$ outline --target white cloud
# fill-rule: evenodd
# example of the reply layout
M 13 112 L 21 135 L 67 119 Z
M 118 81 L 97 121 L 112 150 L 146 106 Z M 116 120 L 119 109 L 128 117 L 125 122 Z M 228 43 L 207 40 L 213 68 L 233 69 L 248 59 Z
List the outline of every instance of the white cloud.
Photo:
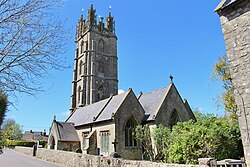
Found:
M 124 93 L 125 91 L 121 89 L 119 91 L 118 89 L 118 94 Z

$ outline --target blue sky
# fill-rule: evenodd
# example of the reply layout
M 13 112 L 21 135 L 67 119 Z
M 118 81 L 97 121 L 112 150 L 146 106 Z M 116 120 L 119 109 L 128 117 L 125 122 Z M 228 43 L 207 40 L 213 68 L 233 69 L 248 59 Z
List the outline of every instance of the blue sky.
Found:
M 116 33 L 118 37 L 118 58 L 119 64 L 118 69 L 119 89 L 127 91 L 131 86 L 137 95 L 140 91 L 147 92 L 167 86 L 170 82 L 169 77 L 171 73 L 174 77 L 174 82 L 182 97 L 187 99 L 193 108 L 198 108 L 203 112 L 207 112 L 222 115 L 224 111 L 217 108 L 215 104 L 216 99 L 222 90 L 220 83 L 210 79 L 213 64 L 215 63 L 219 56 L 225 53 L 225 45 L 218 15 L 212 11 L 219 4 L 220 0 L 208 1 L 201 1 L 197 0 L 189 1 L 143 0 L 122 0 L 118 1 L 106 0 L 93 0 L 94 7 L 97 11 L 97 15 L 106 17 L 110 10 L 115 18 L 116 24 Z M 6 118 L 14 118 L 17 122 L 23 126 L 23 130 L 38 130 L 49 129 L 54 115 L 56 115 L 58 120 L 64 121 L 67 117 L 70 106 L 71 86 L 75 46 L 74 39 L 76 23 L 82 13 L 86 18 L 87 10 L 91 5 L 91 0 L 65 0 L 64 6 L 58 11 L 61 19 L 67 19 L 66 27 L 72 30 L 68 39 L 67 52 L 63 56 L 67 57 L 67 64 L 71 65 L 71 68 L 61 71 L 51 71 L 52 77 L 45 80 L 46 84 L 46 92 L 37 95 L 36 97 L 23 95 L 19 99 L 15 106 L 17 110 L 11 106 Z

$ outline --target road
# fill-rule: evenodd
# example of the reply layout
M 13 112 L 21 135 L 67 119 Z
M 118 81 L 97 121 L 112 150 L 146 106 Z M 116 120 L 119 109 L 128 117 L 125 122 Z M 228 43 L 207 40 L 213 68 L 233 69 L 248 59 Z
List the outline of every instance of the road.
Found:
M 2 154 L 0 154 L 0 167 L 66 167 L 61 165 L 53 163 L 52 163 L 38 159 L 33 157 L 16 152 L 12 150 L 2 150 L 5 152 Z

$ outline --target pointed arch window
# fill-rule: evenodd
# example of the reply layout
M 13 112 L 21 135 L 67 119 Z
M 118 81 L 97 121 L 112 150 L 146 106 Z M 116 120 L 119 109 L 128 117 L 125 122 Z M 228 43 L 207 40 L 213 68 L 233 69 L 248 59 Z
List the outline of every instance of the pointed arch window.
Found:
M 93 47 L 93 50 L 96 50 L 96 41 L 93 41 L 93 45 L 92 43 Z
M 137 146 L 137 142 L 133 134 L 133 133 L 135 130 L 137 124 L 135 119 L 132 117 L 126 122 L 125 127 L 125 147 L 133 147 Z
M 175 108 L 171 114 L 170 119 L 169 123 L 170 122 L 169 126 L 170 124 L 170 129 L 172 129 L 175 124 L 176 126 L 177 122 L 180 122 L 181 120 L 179 113 Z
M 82 55 L 84 48 L 84 42 L 82 41 L 80 45 L 81 50 L 80 52 Z
M 83 74 L 82 73 L 83 67 L 83 63 L 81 59 L 79 66 L 79 75 Z
M 82 91 L 81 90 L 81 86 L 79 86 L 78 89 L 78 103 L 81 103 L 81 97 Z
M 102 59 L 101 61 L 99 61 L 98 65 L 99 63 L 98 67 L 98 71 L 101 73 L 104 73 L 104 61 Z
M 49 141 L 50 149 L 55 149 L 55 141 L 54 136 L 51 136 Z
M 88 50 L 88 41 L 86 41 L 85 48 L 85 50 Z
M 98 51 L 103 52 L 104 52 L 104 42 L 101 38 L 101 40 L 99 40 L 98 45 Z

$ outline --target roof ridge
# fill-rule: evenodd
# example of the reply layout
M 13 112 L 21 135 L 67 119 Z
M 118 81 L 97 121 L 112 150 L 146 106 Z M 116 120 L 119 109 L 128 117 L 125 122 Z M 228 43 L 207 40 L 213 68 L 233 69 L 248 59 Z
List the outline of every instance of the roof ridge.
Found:
M 141 90 L 138 96 L 137 95 L 137 100 L 139 100 L 143 94 L 143 92 Z
M 158 91 L 162 89 L 169 88 L 171 84 L 168 86 L 167 86 L 157 89 L 154 90 L 146 93 L 141 94 L 144 95 L 154 92 Z
M 65 121 L 66 122 L 69 120 L 74 113 L 84 108 L 87 108 L 92 106 L 95 105 L 99 104 L 105 101 L 106 100 L 108 100 L 106 103 L 110 102 L 109 101 L 109 98 L 111 97 L 104 99 L 93 103 L 88 105 L 82 106 L 84 107 L 76 108 L 74 112 L 73 111 Z
M 125 96 L 124 97 L 121 101 L 117 108 L 116 109 L 113 113 L 115 114 L 118 109 L 119 109 L 123 102 L 131 91 L 133 92 L 132 88 L 128 88 L 130 89 L 126 92 L 124 92 Z
M 104 106 L 103 106 L 101 110 L 97 115 L 97 116 L 93 118 L 93 121 L 97 120 L 97 119 L 101 114 L 110 102 L 113 97 L 113 94 L 108 100 Z
M 164 95 L 162 98 L 161 102 L 160 103 L 156 111 L 155 111 L 156 113 L 154 113 L 154 116 L 156 116 L 158 112 L 162 106 L 162 105 L 165 99 L 165 100 L 169 92 L 169 91 L 174 84 L 172 82 L 170 84 L 168 87 L 166 87 L 167 89 Z M 156 119 L 153 117 L 153 119 Z M 161 90 L 159 89 L 159 90 Z M 164 87 L 165 88 L 165 87 Z M 163 88 L 162 88 L 163 89 Z

